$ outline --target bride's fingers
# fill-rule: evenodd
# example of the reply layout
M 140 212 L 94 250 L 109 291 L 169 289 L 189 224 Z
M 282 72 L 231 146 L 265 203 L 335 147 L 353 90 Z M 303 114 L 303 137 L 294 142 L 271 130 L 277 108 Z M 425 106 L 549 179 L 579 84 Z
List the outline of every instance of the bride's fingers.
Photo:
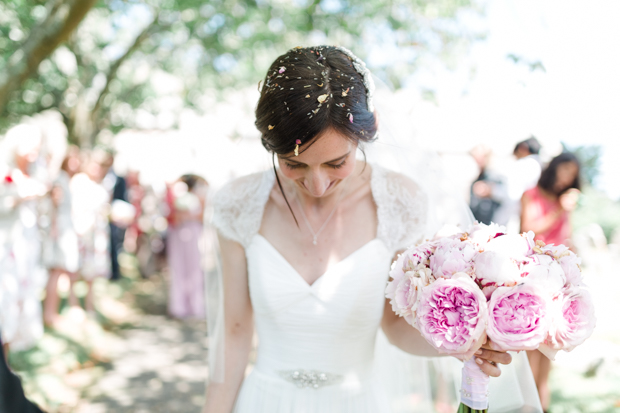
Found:
M 491 362 L 498 363 L 506 365 L 511 363 L 513 357 L 509 353 L 503 352 L 498 352 L 493 350 L 489 350 L 484 348 L 480 348 L 475 354 L 475 357 Z
M 491 362 L 476 357 L 475 361 L 479 366 L 482 371 L 489 376 L 494 377 L 498 377 L 501 375 L 501 371 L 499 367 L 496 365 L 489 363 Z

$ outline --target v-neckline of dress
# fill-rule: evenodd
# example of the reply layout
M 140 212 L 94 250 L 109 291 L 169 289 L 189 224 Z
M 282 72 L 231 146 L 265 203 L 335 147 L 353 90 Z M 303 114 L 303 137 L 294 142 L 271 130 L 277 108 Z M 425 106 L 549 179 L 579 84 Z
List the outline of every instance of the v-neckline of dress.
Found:
M 383 242 L 378 238 L 374 238 L 361 246 L 341 260 L 329 266 L 324 273 L 320 276 L 312 283 L 308 283 L 299 272 L 293 266 L 269 240 L 259 233 L 257 233 L 254 237 L 262 240 L 291 270 L 300 281 L 308 288 L 312 288 L 319 284 L 328 274 L 341 265 L 365 249 L 370 245 L 376 242 Z

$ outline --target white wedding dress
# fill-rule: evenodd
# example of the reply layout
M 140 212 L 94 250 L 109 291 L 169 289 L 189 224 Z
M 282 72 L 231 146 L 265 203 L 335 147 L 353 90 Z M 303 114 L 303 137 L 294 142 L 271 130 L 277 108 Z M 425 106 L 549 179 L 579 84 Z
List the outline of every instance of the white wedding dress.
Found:
M 236 413 L 382 413 L 401 411 L 433 411 L 429 403 L 430 391 L 425 384 L 417 387 L 418 395 L 407 391 L 403 382 L 393 383 L 392 376 L 384 367 L 404 367 L 408 359 L 427 360 L 406 355 L 386 343 L 385 336 L 379 332 L 384 306 L 384 292 L 392 259 L 397 251 L 417 242 L 422 237 L 424 221 L 427 213 L 425 196 L 405 177 L 372 164 L 372 194 L 377 206 L 378 225 L 376 238 L 328 269 L 314 284 L 309 285 L 271 244 L 259 232 L 264 208 L 275 181 L 274 171 L 267 171 L 236 180 L 219 191 L 214 201 L 213 224 L 222 236 L 238 242 L 246 249 L 249 287 L 257 336 L 259 341 L 255 366 L 243 382 L 234 409 Z M 420 368 L 409 368 L 407 384 L 415 382 L 417 376 L 428 376 L 427 364 L 419 363 Z

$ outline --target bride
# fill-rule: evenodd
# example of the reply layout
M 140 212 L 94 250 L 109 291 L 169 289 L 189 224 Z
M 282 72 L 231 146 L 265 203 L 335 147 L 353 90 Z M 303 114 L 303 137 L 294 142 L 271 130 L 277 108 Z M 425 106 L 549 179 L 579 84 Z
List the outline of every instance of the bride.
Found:
M 213 224 L 218 231 L 223 279 L 224 313 L 218 377 L 212 364 L 204 412 L 269 412 L 374 413 L 393 412 L 388 390 L 375 372 L 375 341 L 380 328 L 392 345 L 417 356 L 434 357 L 439 355 L 405 320 L 396 316 L 383 296 L 390 266 L 397 253 L 421 239 L 429 212 L 425 195 L 410 178 L 356 158 L 356 151 L 376 138 L 378 124 L 372 104 L 372 79 L 363 62 L 345 48 L 324 46 L 293 49 L 274 60 L 266 76 L 256 110 L 256 126 L 261 133 L 263 146 L 275 157 L 273 170 L 240 178 L 223 188 L 215 198 Z M 475 357 L 483 372 L 495 377 L 501 375 L 497 363 L 510 364 L 511 355 L 491 350 L 488 342 Z M 255 328 L 259 341 L 255 367 L 244 379 Z

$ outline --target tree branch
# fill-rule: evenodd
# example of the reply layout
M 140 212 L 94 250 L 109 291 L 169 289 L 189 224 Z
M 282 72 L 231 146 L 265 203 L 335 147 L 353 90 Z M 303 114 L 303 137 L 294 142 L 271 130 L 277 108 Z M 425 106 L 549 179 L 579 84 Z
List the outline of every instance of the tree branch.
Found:
M 8 63 L 3 76 L 0 76 L 0 113 L 3 113 L 12 93 L 20 87 L 23 82 L 34 74 L 42 61 L 46 58 L 63 42 L 67 39 L 98 0 L 58 0 L 49 9 L 49 15 L 42 23 L 32 30 L 29 36 L 20 49 L 13 54 Z
M 136 38 L 131 46 L 126 50 L 124 54 L 117 59 L 111 66 L 106 77 L 106 84 L 100 93 L 91 113 L 94 119 L 99 111 L 104 98 L 109 90 L 111 82 L 115 79 L 120 66 L 128 59 L 152 33 L 154 31 L 153 28 L 157 26 L 158 16 L 157 14 L 154 19 Z

